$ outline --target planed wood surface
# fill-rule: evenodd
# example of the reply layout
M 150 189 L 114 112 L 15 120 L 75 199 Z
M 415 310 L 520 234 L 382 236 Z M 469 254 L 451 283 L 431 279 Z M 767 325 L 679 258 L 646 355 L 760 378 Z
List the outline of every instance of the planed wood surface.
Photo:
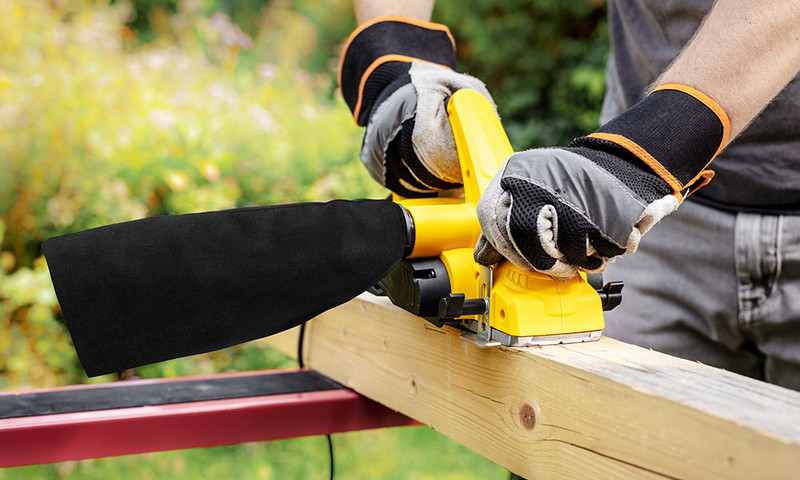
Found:
M 314 319 L 306 330 L 306 364 L 362 394 L 423 423 L 519 475 L 528 478 L 800 478 L 800 393 L 606 338 L 591 343 L 527 348 L 496 347 L 483 349 L 460 338 L 458 329 L 440 329 L 390 304 L 388 300 L 363 295 Z M 269 342 L 282 343 L 287 354 L 296 354 L 297 331 L 289 331 Z

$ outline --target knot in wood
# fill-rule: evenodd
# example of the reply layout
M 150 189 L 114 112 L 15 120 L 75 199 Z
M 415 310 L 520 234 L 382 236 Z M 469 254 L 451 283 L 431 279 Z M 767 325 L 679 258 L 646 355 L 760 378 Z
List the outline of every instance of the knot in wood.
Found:
M 536 415 L 535 410 L 530 404 L 524 403 L 521 407 L 519 413 L 520 420 L 524 428 L 528 430 L 533 430 L 536 424 Z
M 415 377 L 411 376 L 409 384 L 410 384 L 410 389 L 412 393 L 418 393 L 418 385 Z

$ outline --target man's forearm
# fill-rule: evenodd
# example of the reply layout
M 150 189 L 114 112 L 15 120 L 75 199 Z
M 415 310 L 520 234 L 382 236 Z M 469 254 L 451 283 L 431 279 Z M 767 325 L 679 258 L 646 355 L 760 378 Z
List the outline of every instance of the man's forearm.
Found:
M 718 0 L 693 39 L 684 49 L 681 54 L 659 79 L 655 86 L 674 83 L 688 85 L 702 91 L 721 105 L 730 118 L 731 126 L 729 141 L 737 136 L 800 70 L 800 0 L 768 0 L 755 2 L 744 0 Z
M 800 0 L 764 0 L 757 2 L 742 0 L 718 0 L 697 33 L 675 61 L 659 79 L 654 86 L 674 83 L 688 85 L 706 94 L 720 104 L 730 118 L 731 128 L 729 141 L 736 137 L 800 70 Z M 360 24 L 380 16 L 399 15 L 429 22 L 434 0 L 410 0 L 401 2 L 380 0 L 354 0 L 357 19 Z
M 397 1 L 375 0 L 355 0 L 354 3 L 357 22 L 361 24 L 378 17 L 390 15 L 394 15 L 407 17 L 422 21 L 430 21 L 434 0 L 415 0 Z

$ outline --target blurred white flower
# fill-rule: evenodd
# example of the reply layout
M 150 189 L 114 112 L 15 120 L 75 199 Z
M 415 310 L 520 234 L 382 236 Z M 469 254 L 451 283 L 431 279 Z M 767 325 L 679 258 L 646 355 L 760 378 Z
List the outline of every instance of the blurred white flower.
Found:
M 270 132 L 275 132 L 278 128 L 278 124 L 270 112 L 260 106 L 255 104 L 250 104 L 247 109 L 247 112 L 255 122 L 255 126 L 260 130 Z
M 9 128 L 14 123 L 15 111 L 14 105 L 9 103 L 10 104 L 0 104 L 0 127 L 4 127 Z
M 276 78 L 279 69 L 277 65 L 272 63 L 262 63 L 257 66 L 257 72 L 259 77 L 264 81 L 269 82 Z
M 171 58 L 167 50 L 163 49 L 159 49 L 148 52 L 143 56 L 144 62 L 147 67 L 154 69 L 159 69 L 169 66 Z
M 306 104 L 301 109 L 300 114 L 304 119 L 309 120 L 314 120 L 318 118 L 319 114 L 316 108 L 310 105 Z
M 169 170 L 163 174 L 163 179 L 167 184 L 172 191 L 176 192 L 180 192 L 184 190 L 189 186 L 190 182 L 189 178 L 182 172 L 175 170 Z
M 152 122 L 158 129 L 163 130 L 170 128 L 175 125 L 175 118 L 172 112 L 167 110 L 159 109 L 155 109 L 150 111 L 150 118 Z
M 210 182 L 214 182 L 218 181 L 221 177 L 221 173 L 218 167 L 214 164 L 210 162 L 204 162 L 201 166 L 201 170 L 203 177 Z
M 200 0 L 182 0 L 178 5 L 178 11 L 182 13 L 191 13 L 199 11 L 203 6 L 203 2 Z
M 119 132 L 117 138 L 117 147 L 124 148 L 128 147 L 131 143 L 133 137 L 133 133 L 130 127 L 122 127 Z
M 73 222 L 74 218 L 74 212 L 75 208 L 70 198 L 66 195 L 58 193 L 47 201 L 46 207 L 47 217 L 50 222 L 58 228 L 61 229 L 65 228 Z
M 215 12 L 210 19 L 210 24 L 220 35 L 221 43 L 225 46 L 230 47 L 249 48 L 252 44 L 252 38 L 241 30 L 241 28 L 233 23 L 227 15 L 221 12 Z
M 240 99 L 238 94 L 222 82 L 216 82 L 208 87 L 207 94 L 210 99 L 221 101 L 225 106 L 232 107 L 238 104 Z

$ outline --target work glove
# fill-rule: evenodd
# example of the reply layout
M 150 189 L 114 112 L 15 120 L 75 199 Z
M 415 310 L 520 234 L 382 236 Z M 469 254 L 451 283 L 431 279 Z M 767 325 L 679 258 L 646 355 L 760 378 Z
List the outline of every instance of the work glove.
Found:
M 343 96 L 358 125 L 367 127 L 359 157 L 374 179 L 399 195 L 410 198 L 434 195 L 437 190 L 461 188 L 461 172 L 452 131 L 446 111 L 446 101 L 457 89 L 468 88 L 478 91 L 491 101 L 491 97 L 482 82 L 473 77 L 455 72 L 455 41 L 446 26 L 399 17 L 382 17 L 363 24 L 350 35 L 340 63 L 339 82 Z
M 522 268 L 545 273 L 556 279 L 570 279 L 579 271 L 602 272 L 613 258 L 636 250 L 642 236 L 659 220 L 676 210 L 684 198 L 709 182 L 714 174 L 705 168 L 726 144 L 730 128 L 728 117 L 722 108 L 703 93 L 685 85 L 664 85 L 593 134 L 575 139 L 568 147 L 536 149 L 516 153 L 509 157 L 483 194 L 477 208 L 482 232 L 474 253 L 476 262 L 487 265 L 494 264 L 504 257 Z

